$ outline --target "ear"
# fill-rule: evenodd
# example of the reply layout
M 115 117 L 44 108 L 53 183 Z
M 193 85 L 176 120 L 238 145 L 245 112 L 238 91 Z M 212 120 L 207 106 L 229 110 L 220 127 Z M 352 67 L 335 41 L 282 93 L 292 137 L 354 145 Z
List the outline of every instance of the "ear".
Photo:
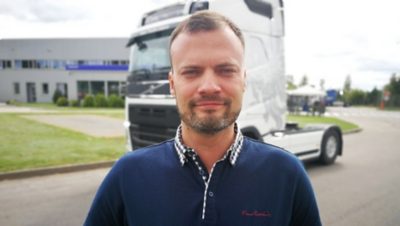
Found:
M 171 95 L 174 96 L 175 96 L 174 80 L 174 78 L 172 70 L 171 70 L 168 75 L 169 84 L 170 90 Z
M 247 74 L 246 70 L 244 70 L 244 74 L 243 81 L 244 82 L 243 87 L 243 92 L 245 92 L 247 84 L 247 80 L 246 77 L 247 79 Z

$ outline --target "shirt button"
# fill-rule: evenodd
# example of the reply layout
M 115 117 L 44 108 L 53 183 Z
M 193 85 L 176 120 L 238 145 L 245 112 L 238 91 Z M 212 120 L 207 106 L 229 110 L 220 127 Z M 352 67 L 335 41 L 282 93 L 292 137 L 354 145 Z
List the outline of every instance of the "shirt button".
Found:
M 213 197 L 214 195 L 214 193 L 210 191 L 209 193 L 208 193 L 210 197 Z

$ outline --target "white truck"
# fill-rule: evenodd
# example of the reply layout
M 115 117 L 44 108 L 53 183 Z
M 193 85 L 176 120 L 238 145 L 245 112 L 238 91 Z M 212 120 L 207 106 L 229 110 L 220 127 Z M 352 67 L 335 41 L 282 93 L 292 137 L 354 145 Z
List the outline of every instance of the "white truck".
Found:
M 176 107 L 174 97 L 169 93 L 168 74 L 170 69 L 169 48 L 169 36 L 177 24 L 193 13 L 200 10 L 210 10 L 218 12 L 228 17 L 240 27 L 245 37 L 245 61 L 247 73 L 247 85 L 241 113 L 238 119 L 238 124 L 243 134 L 249 137 L 279 146 L 297 155 L 301 160 L 312 159 L 318 159 L 325 164 L 333 163 L 338 155 L 342 155 L 342 133 L 339 127 L 332 125 L 311 125 L 300 128 L 294 123 L 286 123 L 286 100 L 284 64 L 284 10 L 282 0 L 190 0 L 183 2 L 179 2 L 147 13 L 143 16 L 138 28 L 133 33 L 127 45 L 130 49 L 130 59 L 129 74 L 127 79 L 125 104 L 126 118 L 124 125 L 126 130 L 127 150 L 131 150 L 173 138 L 180 120 Z

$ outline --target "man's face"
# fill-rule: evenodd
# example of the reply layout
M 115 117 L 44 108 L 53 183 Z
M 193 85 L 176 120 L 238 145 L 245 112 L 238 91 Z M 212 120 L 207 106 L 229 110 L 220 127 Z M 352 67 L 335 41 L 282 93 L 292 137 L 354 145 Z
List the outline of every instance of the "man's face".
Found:
M 204 134 L 214 134 L 228 127 L 234 123 L 240 113 L 242 102 L 242 98 L 245 87 L 245 73 L 243 64 L 244 58 L 244 49 L 238 37 L 228 27 L 224 27 L 217 30 L 211 31 L 201 31 L 193 34 L 185 33 L 185 32 L 178 35 L 171 45 L 171 57 L 173 69 L 169 76 L 171 94 L 175 95 L 179 113 L 184 125 Z

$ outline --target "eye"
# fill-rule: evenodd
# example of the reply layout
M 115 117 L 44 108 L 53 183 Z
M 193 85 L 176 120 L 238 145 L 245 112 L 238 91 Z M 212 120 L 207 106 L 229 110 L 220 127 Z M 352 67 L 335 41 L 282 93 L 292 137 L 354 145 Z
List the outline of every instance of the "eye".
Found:
M 182 75 L 191 77 L 194 76 L 198 75 L 200 73 L 199 70 L 195 69 L 185 69 L 187 70 L 183 70 L 181 73 Z
M 229 75 L 233 75 L 238 72 L 237 71 L 234 67 L 221 67 L 223 68 L 219 68 L 218 71 L 219 74 L 229 76 Z

